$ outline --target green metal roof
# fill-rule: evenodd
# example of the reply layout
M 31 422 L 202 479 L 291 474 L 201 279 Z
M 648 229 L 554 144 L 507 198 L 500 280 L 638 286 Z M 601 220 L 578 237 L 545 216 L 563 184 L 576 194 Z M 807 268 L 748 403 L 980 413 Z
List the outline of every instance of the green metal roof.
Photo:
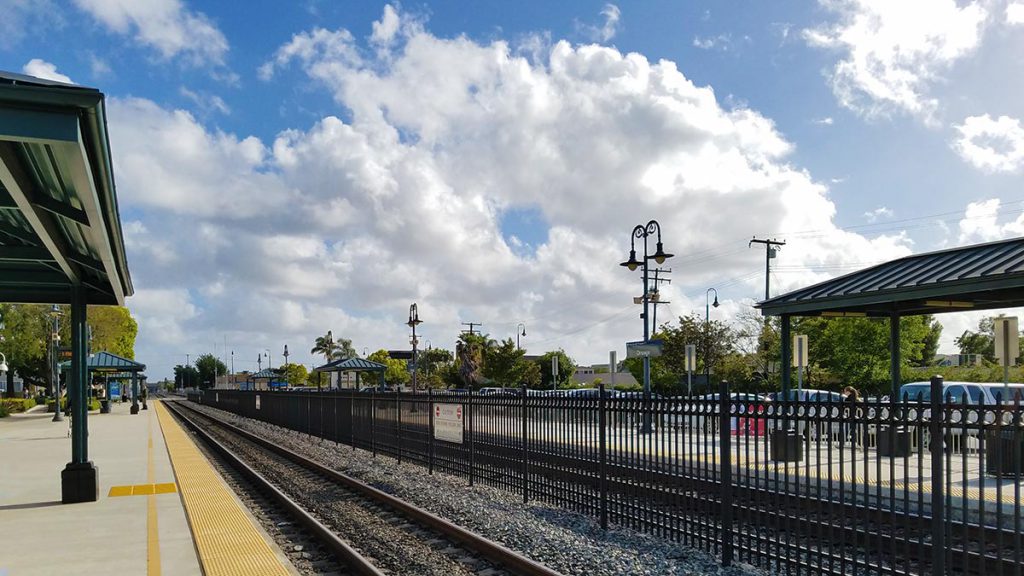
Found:
M 109 352 L 104 351 L 89 355 L 87 362 L 87 370 L 94 372 L 108 372 L 112 373 L 127 372 L 140 372 L 146 369 L 146 365 L 122 357 Z M 61 369 L 68 369 L 70 362 L 66 361 L 60 363 Z
M 124 298 L 134 293 L 128 269 L 114 183 L 105 115 L 104 95 L 99 90 L 0 71 L 0 302 L 70 303 L 70 285 L 84 285 L 88 304 L 124 304 Z
M 1024 306 L 1024 237 L 908 256 L 871 267 L 782 295 L 756 304 L 766 316 L 787 314 L 808 316 L 819 315 L 857 315 L 876 316 L 930 314 L 1004 308 Z
M 359 358 L 350 358 L 334 361 L 314 369 L 314 372 L 356 372 L 363 371 L 384 372 L 388 366 L 383 364 Z
M 280 373 L 273 369 L 267 368 L 259 371 L 250 375 L 249 378 L 254 380 L 257 379 L 271 379 L 278 378 L 282 376 Z

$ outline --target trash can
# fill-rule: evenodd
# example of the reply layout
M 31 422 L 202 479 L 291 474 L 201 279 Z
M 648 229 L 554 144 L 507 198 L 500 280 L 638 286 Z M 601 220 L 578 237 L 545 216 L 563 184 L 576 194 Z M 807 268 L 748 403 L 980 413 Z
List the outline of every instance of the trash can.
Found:
M 986 472 L 991 475 L 1013 476 L 1020 475 L 1024 470 L 1024 431 L 1017 428 L 997 428 L 986 433 Z
M 110 404 L 110 399 L 104 398 L 100 400 L 101 407 L 99 413 L 110 413 L 111 409 Z
M 904 457 L 908 456 L 912 453 L 911 434 L 910 430 L 905 426 L 882 426 L 880 428 L 877 440 L 877 450 L 879 456 L 890 457 Z

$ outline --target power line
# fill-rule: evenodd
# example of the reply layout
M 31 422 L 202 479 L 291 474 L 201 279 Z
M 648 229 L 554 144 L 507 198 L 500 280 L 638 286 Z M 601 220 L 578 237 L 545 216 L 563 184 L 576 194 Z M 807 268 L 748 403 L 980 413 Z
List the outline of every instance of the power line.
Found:
M 463 322 L 460 324 L 469 326 L 469 330 L 462 330 L 462 333 L 467 333 L 471 335 L 475 335 L 474 327 L 481 327 L 482 323 L 467 322 Z

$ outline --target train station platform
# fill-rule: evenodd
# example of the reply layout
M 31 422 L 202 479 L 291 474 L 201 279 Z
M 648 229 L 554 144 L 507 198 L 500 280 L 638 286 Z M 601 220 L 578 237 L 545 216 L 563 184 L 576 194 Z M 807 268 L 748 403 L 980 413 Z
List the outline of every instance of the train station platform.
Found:
M 0 418 L 0 576 L 85 575 L 128 574 L 154 576 L 252 574 L 252 566 L 260 566 L 260 573 L 277 574 L 294 573 L 281 551 L 271 541 L 159 401 L 155 401 L 137 415 L 129 414 L 130 404 L 115 403 L 110 414 L 91 413 L 89 417 L 89 457 L 98 469 L 100 492 L 97 502 L 61 504 L 61 471 L 70 458 L 71 446 L 67 422 L 51 422 L 52 414 L 37 412 Z

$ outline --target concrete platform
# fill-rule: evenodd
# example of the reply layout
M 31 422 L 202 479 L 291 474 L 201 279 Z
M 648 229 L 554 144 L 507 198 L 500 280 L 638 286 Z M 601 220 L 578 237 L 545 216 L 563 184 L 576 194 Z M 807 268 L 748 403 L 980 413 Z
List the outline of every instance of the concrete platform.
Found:
M 89 458 L 99 470 L 99 501 L 61 505 L 61 471 L 70 459 L 71 446 L 67 422 L 51 422 L 52 414 L 38 413 L 15 415 L 0 420 L 0 576 L 55 575 L 103 575 L 192 576 L 211 572 L 200 561 L 154 402 L 146 410 L 131 416 L 129 403 L 115 403 L 110 414 L 89 414 Z M 262 530 L 251 525 L 238 529 L 259 531 L 266 538 Z

